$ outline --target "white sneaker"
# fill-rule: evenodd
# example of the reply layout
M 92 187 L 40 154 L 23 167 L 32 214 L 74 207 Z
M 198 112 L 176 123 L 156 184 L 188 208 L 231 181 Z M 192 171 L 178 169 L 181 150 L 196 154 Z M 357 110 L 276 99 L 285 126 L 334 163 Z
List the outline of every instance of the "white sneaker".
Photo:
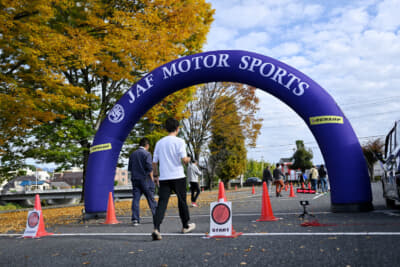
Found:
M 195 223 L 190 223 L 187 228 L 182 228 L 182 233 L 188 233 L 194 230 L 196 227 Z
M 152 233 L 152 239 L 153 241 L 160 240 L 162 239 L 161 235 L 158 230 L 155 229 Z

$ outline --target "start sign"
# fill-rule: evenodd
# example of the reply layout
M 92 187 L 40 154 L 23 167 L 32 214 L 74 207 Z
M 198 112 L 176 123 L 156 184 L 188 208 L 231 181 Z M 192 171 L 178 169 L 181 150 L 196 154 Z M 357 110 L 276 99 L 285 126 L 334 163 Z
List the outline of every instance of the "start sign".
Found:
M 29 211 L 27 220 L 26 227 L 23 237 L 36 237 L 37 234 L 40 221 L 41 211 L 35 210 L 31 211 Z
M 209 235 L 210 237 L 215 236 L 232 236 L 232 221 L 231 202 L 214 202 L 210 204 L 210 228 Z

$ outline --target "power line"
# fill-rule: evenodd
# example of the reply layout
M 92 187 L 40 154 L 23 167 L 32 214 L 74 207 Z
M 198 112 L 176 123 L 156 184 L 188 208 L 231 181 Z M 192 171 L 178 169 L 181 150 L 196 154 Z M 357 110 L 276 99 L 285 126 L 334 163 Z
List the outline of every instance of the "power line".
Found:
M 253 152 L 262 152 L 267 150 L 271 148 L 275 148 L 290 147 L 296 146 L 296 144 L 278 144 L 280 145 L 276 145 L 266 146 L 266 149 L 264 150 L 251 150 L 251 148 L 249 149 Z M 381 138 L 387 136 L 385 135 L 373 135 L 375 136 L 370 136 L 358 137 L 359 140 L 362 139 Z M 307 141 L 302 143 L 305 145 L 307 144 L 309 145 L 313 144 L 317 144 L 317 142 L 315 141 Z M 318 146 L 314 147 L 312 148 L 319 148 Z M 310 148 L 312 147 L 308 147 L 306 148 Z
M 390 111 L 378 113 L 364 114 L 359 116 L 351 117 L 345 116 L 347 117 L 349 121 L 357 120 L 360 118 L 375 116 L 379 116 L 392 113 L 395 112 L 399 111 L 397 110 L 395 111 Z M 305 123 L 303 120 L 302 123 L 286 124 L 282 124 L 274 126 L 266 126 L 264 125 L 260 128 L 265 129 L 273 129 L 277 128 L 286 127 L 301 126 L 305 124 Z M 273 122 L 277 120 L 271 120 L 273 121 L 267 121 L 269 122 Z M 282 119 L 282 117 L 279 118 Z M 283 117 L 284 119 L 286 118 L 284 117 Z M 287 118 L 289 118 L 288 116 Z

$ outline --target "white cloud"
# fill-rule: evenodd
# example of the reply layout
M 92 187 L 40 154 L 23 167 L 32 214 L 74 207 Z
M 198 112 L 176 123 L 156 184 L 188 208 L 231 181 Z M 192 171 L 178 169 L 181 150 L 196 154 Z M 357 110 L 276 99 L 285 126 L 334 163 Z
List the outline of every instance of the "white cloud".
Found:
M 388 31 L 393 31 L 399 28 L 400 26 L 399 13 L 400 15 L 400 0 L 386 0 L 384 1 L 378 5 L 378 13 L 376 17 L 372 22 L 371 25 L 375 28 L 379 30 Z
M 243 47 L 247 47 L 247 49 L 251 51 L 255 51 L 260 50 L 257 48 L 264 46 L 268 43 L 269 39 L 269 35 L 265 32 L 251 32 L 238 38 L 234 41 L 233 46 L 236 49 L 240 49 Z
M 238 34 L 236 30 L 215 26 L 216 27 L 212 27 L 207 37 L 207 43 L 205 47 L 205 50 L 216 50 L 225 49 L 231 45 L 234 41 L 234 40 L 237 35 Z

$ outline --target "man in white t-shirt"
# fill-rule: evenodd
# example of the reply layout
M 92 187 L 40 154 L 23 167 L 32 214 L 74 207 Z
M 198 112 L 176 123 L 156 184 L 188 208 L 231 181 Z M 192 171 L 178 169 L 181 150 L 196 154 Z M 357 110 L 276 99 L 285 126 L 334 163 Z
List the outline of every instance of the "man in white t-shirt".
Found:
M 153 240 L 161 240 L 160 227 L 166 211 L 171 192 L 174 191 L 178 199 L 178 203 L 179 215 L 183 226 L 182 233 L 188 233 L 195 229 L 195 223 L 189 223 L 190 217 L 186 199 L 186 179 L 182 163 L 187 164 L 190 160 L 186 153 L 186 146 L 184 140 L 177 137 L 179 130 L 179 123 L 176 119 L 170 118 L 166 120 L 165 126 L 169 134 L 158 141 L 156 144 L 153 156 L 153 167 L 155 180 L 159 185 L 159 197 L 158 204 L 155 215 L 153 217 L 154 230 L 152 233 Z

